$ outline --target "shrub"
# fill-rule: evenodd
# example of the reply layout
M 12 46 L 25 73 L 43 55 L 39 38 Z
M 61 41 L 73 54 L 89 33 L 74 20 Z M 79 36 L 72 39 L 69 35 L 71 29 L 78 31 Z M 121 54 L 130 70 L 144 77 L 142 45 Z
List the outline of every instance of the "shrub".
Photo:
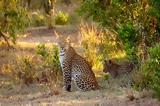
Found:
M 41 56 L 42 56 L 43 62 L 41 63 L 42 69 L 46 70 L 48 76 L 47 77 L 48 81 L 52 82 L 53 81 L 57 82 L 58 79 L 61 73 L 61 71 L 59 59 L 59 54 L 58 47 L 54 45 L 53 45 L 51 49 L 48 48 L 47 50 L 47 46 L 46 48 L 45 44 L 41 43 L 37 46 L 36 51 L 36 53 Z
M 35 12 L 29 15 L 30 25 L 31 26 L 37 27 L 38 26 L 44 26 L 46 24 L 45 19 L 45 17 L 41 14 L 39 12 Z
M 91 25 L 91 26 L 87 24 L 82 23 L 80 26 L 80 33 L 82 37 L 82 39 L 81 44 L 84 49 L 85 54 L 84 52 L 85 57 L 93 67 L 93 69 L 101 69 L 102 67 L 101 61 L 105 59 L 106 58 L 112 58 L 117 56 L 113 55 L 114 53 L 119 54 L 116 52 L 119 52 L 120 48 L 117 46 L 119 42 L 115 39 L 114 39 L 113 35 L 114 37 L 115 35 L 102 29 L 95 26 L 96 25 Z
M 143 54 L 145 54 L 145 47 L 150 47 L 155 44 L 156 38 L 158 38 L 157 33 L 159 29 L 159 25 L 158 27 L 159 21 L 159 11 L 158 13 L 159 8 L 159 4 L 160 2 L 156 0 L 150 0 L 146 1 L 146 0 L 141 1 L 137 1 L 131 0 L 133 1 L 123 0 L 81 0 L 80 7 L 79 6 L 78 12 L 80 15 L 87 16 L 87 18 L 91 18 L 94 21 L 99 25 L 110 30 L 118 33 L 118 37 L 122 42 L 124 46 L 124 49 L 128 58 L 135 61 L 135 63 L 138 63 L 139 56 L 139 49 L 142 51 L 142 57 L 146 57 Z
M 24 54 L 13 57 L 13 59 L 11 59 L 9 63 L 2 65 L 2 74 L 6 76 L 9 76 L 7 77 L 12 79 L 10 80 L 14 82 L 12 83 L 17 83 L 21 85 L 23 84 L 28 85 L 32 84 L 33 83 L 42 83 L 50 85 L 56 84 L 60 82 L 61 80 L 61 74 L 62 76 L 59 60 L 59 53 L 58 49 L 56 45 L 54 45 L 51 47 L 46 47 L 46 45 L 42 43 L 40 43 L 36 48 L 36 54 Z M 13 55 L 14 56 L 16 53 Z
M 8 76 L 12 79 L 13 83 L 15 80 L 15 82 L 19 82 L 19 84 L 24 84 L 28 85 L 36 81 L 37 73 L 37 69 L 36 64 L 37 63 L 33 62 L 33 58 L 29 56 L 25 56 L 20 57 L 10 63 L 8 64 L 10 64 L 9 68 L 6 69 L 11 70 L 7 72 L 9 73 L 3 73 Z M 6 70 L 5 68 L 4 71 Z
M 140 89 L 146 88 L 150 88 L 155 92 L 156 96 L 158 96 L 160 99 L 160 94 L 159 96 L 160 92 L 160 44 L 157 44 L 153 47 L 149 48 L 149 57 L 145 63 L 141 65 L 143 66 L 140 67 L 140 74 L 142 75 L 140 81 L 136 81 L 135 86 Z
M 9 47 L 10 43 L 9 45 L 9 40 L 10 40 L 14 43 L 16 43 L 17 33 L 22 32 L 24 29 L 28 24 L 28 20 L 27 13 L 26 9 L 21 6 L 19 2 L 20 1 L 14 0 L 9 1 L 3 0 L 1 0 L 0 3 L 0 21 L 1 19 L 0 26 L 0 37 L 3 37 L 5 41 L 8 45 Z
M 68 14 L 61 11 L 59 12 L 58 13 L 55 17 L 55 24 L 60 25 L 64 25 L 68 23 L 69 21 L 69 15 Z
M 37 46 L 36 51 L 37 54 L 42 56 L 43 57 L 47 57 L 49 55 L 46 49 L 46 48 L 45 44 L 41 43 Z
M 128 59 L 133 61 L 137 62 L 138 57 L 136 53 L 137 53 L 137 49 L 136 47 L 138 43 L 136 43 L 139 36 L 136 34 L 137 32 L 132 23 L 130 22 L 126 22 L 128 23 L 125 23 L 121 25 L 118 27 L 118 31 L 117 31 L 122 42 L 124 46 L 124 49 L 126 53 Z

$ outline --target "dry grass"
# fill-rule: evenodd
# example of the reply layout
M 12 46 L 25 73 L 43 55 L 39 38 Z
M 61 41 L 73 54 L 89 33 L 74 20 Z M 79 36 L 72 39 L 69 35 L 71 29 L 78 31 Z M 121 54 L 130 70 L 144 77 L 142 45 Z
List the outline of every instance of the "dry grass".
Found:
M 50 43 L 45 43 L 47 48 L 51 48 L 54 41 L 53 32 L 52 30 L 48 30 L 46 35 L 46 30 L 37 28 L 36 32 L 29 32 L 27 36 L 25 42 L 24 39 L 17 43 L 14 49 L 7 49 L 6 46 L 0 46 L 0 105 L 4 106 L 9 105 L 13 106 L 14 105 L 31 106 L 35 105 L 46 106 L 47 105 L 66 106 L 118 106 L 116 105 L 123 106 L 160 106 L 160 102 L 155 99 L 153 99 L 151 93 L 148 94 L 149 91 L 137 92 L 132 89 L 128 88 L 120 88 L 122 82 L 129 79 L 125 77 L 118 79 L 113 79 L 109 85 L 108 81 L 103 78 L 104 73 L 102 71 L 101 60 L 105 59 L 118 58 L 122 58 L 126 57 L 124 51 L 117 49 L 116 44 L 116 40 L 114 39 L 114 35 L 110 32 L 104 32 L 93 25 L 82 24 L 80 28 L 80 32 L 82 36 L 82 42 L 89 44 L 89 50 L 84 52 L 81 47 L 79 46 L 76 47 L 77 52 L 82 54 L 85 53 L 86 57 L 89 61 L 93 61 L 94 69 L 99 71 L 94 71 L 96 75 L 98 82 L 102 87 L 102 89 L 95 91 L 81 92 L 74 88 L 72 88 L 72 92 L 66 92 L 62 90 L 62 81 L 59 81 L 58 84 L 53 83 L 48 84 L 44 84 L 46 83 L 40 84 L 35 82 L 29 85 L 21 84 L 15 78 L 16 82 L 12 78 L 12 67 L 14 66 L 19 67 L 23 67 L 20 60 L 25 57 L 29 58 L 30 61 L 33 61 L 36 67 L 38 66 L 38 61 L 44 61 L 35 55 L 35 47 L 41 42 L 48 42 L 48 38 Z M 77 24 L 79 23 L 79 20 L 74 12 L 78 4 L 74 4 L 73 6 L 62 5 L 58 0 L 56 10 L 59 11 L 64 11 L 70 14 L 73 18 L 70 26 L 55 26 L 55 30 L 59 32 L 63 35 L 70 35 L 74 39 L 76 43 L 80 40 L 75 38 L 78 36 Z M 103 51 L 103 55 L 99 56 Z M 77 0 L 72 0 L 73 3 Z M 102 50 L 99 52 L 99 48 Z M 103 49 L 107 49 L 104 52 Z M 94 58 L 96 60 L 91 60 Z
M 56 90 L 55 85 L 62 81 L 57 82 L 57 83 L 53 81 L 45 84 L 46 83 L 39 84 L 39 82 L 37 82 L 36 76 L 39 76 L 39 73 L 41 73 L 43 68 L 41 70 L 41 67 L 43 59 L 36 54 L 35 51 L 35 47 L 36 47 L 35 43 L 29 44 L 31 43 L 18 43 L 18 45 L 11 49 L 7 49 L 7 46 L 3 45 L 0 46 L 0 69 L 1 70 L 0 73 L 1 86 L 0 91 L 1 96 L 9 96 L 19 94 L 26 94 L 40 92 L 49 90 L 53 90 L 53 92 L 55 88 Z M 26 59 L 30 62 L 29 65 L 31 65 L 31 68 L 25 64 Z M 51 44 L 48 44 L 47 47 L 51 47 Z M 51 76 L 54 76 L 53 79 L 58 77 L 53 75 Z M 32 75 L 31 76 L 31 77 L 28 76 Z
M 106 59 L 117 58 L 124 58 L 125 56 L 125 54 L 123 50 L 119 49 L 118 45 L 117 44 L 118 41 L 116 39 L 115 40 L 113 36 L 116 36 L 113 33 L 106 31 L 100 28 L 99 28 L 94 24 L 89 25 L 82 22 L 79 29 L 80 29 L 81 40 L 81 44 L 84 50 L 84 55 L 86 58 L 90 63 L 93 67 L 94 70 L 102 70 L 102 64 L 101 62 Z
M 77 89 L 72 88 L 72 92 L 65 92 L 62 90 L 62 86 L 56 86 L 52 83 L 52 87 L 47 86 L 43 84 L 37 84 L 35 83 L 28 86 L 24 85 L 20 86 L 19 85 L 18 83 L 13 83 L 9 77 L 2 75 L 0 78 L 1 82 L 0 95 L 0 105 L 20 105 L 18 104 L 25 105 L 56 105 L 60 106 L 65 105 L 65 106 L 74 105 L 91 106 L 95 105 L 95 106 L 99 105 L 106 106 L 104 105 L 114 106 L 118 104 L 121 106 L 137 105 L 146 106 L 159 105 L 159 101 L 150 98 L 150 96 L 146 96 L 146 94 L 139 94 L 139 93 L 129 89 L 129 90 L 122 88 L 118 85 L 120 80 L 118 79 L 113 80 L 114 83 L 109 85 L 107 80 L 104 80 L 102 71 L 95 71 L 96 74 L 98 82 L 103 88 L 103 89 L 95 91 L 83 92 L 77 92 Z M 9 70 L 11 61 L 16 61 L 17 56 L 18 57 L 25 56 L 34 57 L 35 49 L 37 43 L 26 43 L 21 42 L 13 49 L 7 50 L 6 47 L 0 47 L 1 52 L 0 53 L 0 57 L 2 61 L 0 61 L 0 66 L 2 66 L 6 67 L 6 70 Z M 51 44 L 47 44 L 47 47 L 51 47 Z M 133 99 L 134 96 L 137 99 Z M 17 66 L 19 66 L 18 63 Z M 131 101 L 132 98 L 133 100 Z

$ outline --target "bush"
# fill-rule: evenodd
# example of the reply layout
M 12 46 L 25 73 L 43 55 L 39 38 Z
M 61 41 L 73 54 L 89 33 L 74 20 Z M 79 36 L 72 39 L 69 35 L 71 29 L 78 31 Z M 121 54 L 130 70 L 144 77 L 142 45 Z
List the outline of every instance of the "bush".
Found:
M 61 11 L 59 12 L 58 13 L 55 17 L 55 24 L 60 25 L 64 25 L 68 23 L 69 21 L 69 15 L 68 14 Z
M 43 57 L 47 57 L 49 55 L 46 48 L 45 44 L 41 43 L 37 46 L 36 51 L 37 54 L 42 56 Z
M 44 26 L 46 24 L 45 19 L 45 17 L 41 14 L 39 12 L 35 12 L 29 15 L 30 25 L 30 26 L 35 27 L 40 26 Z
M 137 51 L 137 47 L 136 49 L 137 43 L 134 42 L 137 42 L 139 36 L 136 34 L 137 32 L 132 23 L 130 22 L 126 22 L 128 23 L 125 23 L 119 26 L 117 31 L 122 42 L 123 42 L 124 48 L 125 51 L 128 59 L 134 61 L 135 63 L 139 60 L 137 60 L 138 58 L 137 53 L 136 55 Z
M 21 6 L 17 0 L 5 1 L 7 0 L 1 0 L 0 3 L 0 18 L 1 22 L 0 23 L 0 37 L 3 37 L 6 43 L 8 43 L 8 47 L 9 46 L 9 42 L 7 41 L 11 40 L 14 43 L 16 43 L 17 33 L 22 32 L 24 29 L 28 24 L 28 20 L 27 13 L 26 9 Z
M 135 86 L 139 89 L 150 88 L 155 92 L 156 96 L 158 96 L 160 99 L 160 94 L 159 96 L 160 92 L 160 44 L 156 44 L 156 45 L 148 50 L 149 52 L 149 57 L 145 63 L 140 67 L 140 71 L 142 76 L 141 76 L 142 78 L 138 81 L 136 81 Z
M 100 54 L 98 54 L 98 47 L 100 43 L 100 38 L 102 34 L 102 33 L 99 33 L 100 32 L 95 28 L 97 27 L 93 26 L 89 27 L 86 23 L 86 25 L 82 24 L 80 27 L 80 31 L 81 33 L 82 39 L 81 43 L 83 48 L 84 48 L 85 52 L 84 54 L 86 58 L 89 62 L 92 67 L 93 65 L 93 68 L 98 68 L 98 65 L 100 65 L 100 60 L 102 59 L 102 55 Z M 98 33 L 100 34 L 98 35 Z
M 87 24 L 82 23 L 80 26 L 80 31 L 82 39 L 81 44 L 84 49 L 85 53 L 84 54 L 86 58 L 93 67 L 93 69 L 99 70 L 102 69 L 102 63 L 101 65 L 102 60 L 105 60 L 105 58 L 113 58 L 117 56 L 117 57 L 119 56 L 120 57 L 119 53 L 122 52 L 120 53 L 124 52 L 120 50 L 120 49 L 121 48 L 117 46 L 119 42 L 115 39 L 114 38 L 115 35 L 102 29 L 95 26 L 96 25 L 91 25 L 91 26 Z
M 41 43 L 37 46 L 36 51 L 36 53 L 42 57 L 43 61 L 41 64 L 42 64 L 41 67 L 42 65 L 42 69 L 46 70 L 48 76 L 47 77 L 48 80 L 52 82 L 53 81 L 57 82 L 59 77 L 61 73 L 61 71 L 59 59 L 59 54 L 58 47 L 54 45 L 53 45 L 51 49 L 46 49 L 48 48 L 44 45 L 46 44 Z
M 37 64 L 33 63 L 33 62 L 31 58 L 29 57 L 22 57 L 20 60 L 19 66 L 20 64 L 21 66 L 20 65 L 21 70 L 17 71 L 17 73 L 15 75 L 18 79 L 23 81 L 24 84 L 28 85 L 34 82 L 36 78 L 36 66 L 35 65 Z
M 37 46 L 36 51 L 36 53 L 41 56 L 42 56 L 42 57 L 44 60 L 44 65 L 47 66 L 54 68 L 54 70 L 57 69 L 55 70 L 60 70 L 61 68 L 60 69 L 59 55 L 58 47 L 54 45 L 53 44 L 51 49 L 50 49 L 45 46 L 45 44 L 41 43 Z
M 11 78 L 13 82 L 18 82 L 20 84 L 24 84 L 28 85 L 36 81 L 38 67 L 36 67 L 36 63 L 34 62 L 32 57 L 28 56 L 23 56 L 21 57 L 20 57 L 15 60 L 10 62 L 7 66 L 5 65 L 2 70 L 3 70 L 3 74 L 10 77 Z
M 124 46 L 124 49 L 126 53 L 128 58 L 135 61 L 135 63 L 138 63 L 141 57 L 140 58 L 139 52 L 142 52 L 142 55 L 146 53 L 145 48 L 150 47 L 155 44 L 156 38 L 158 38 L 157 34 L 159 27 L 158 28 L 159 15 L 157 11 L 159 10 L 159 2 L 155 0 L 150 0 L 146 1 L 146 0 L 141 1 L 137 1 L 131 0 L 133 1 L 123 0 L 81 0 L 80 7 L 78 10 L 79 15 L 87 16 L 87 18 L 90 18 L 104 28 L 107 28 L 108 30 L 116 32 L 118 35 L 118 37 L 122 42 Z M 152 10 L 152 14 L 154 13 L 154 15 L 150 15 L 151 14 L 151 10 Z M 157 10 L 153 12 L 154 9 Z M 148 2 L 150 1 L 151 3 Z
M 51 48 L 45 46 L 47 45 L 43 44 L 39 44 L 36 49 L 36 54 L 21 54 L 15 57 L 7 64 L 2 65 L 2 74 L 9 77 L 13 83 L 17 83 L 23 85 L 21 84 L 29 85 L 33 83 L 40 83 L 49 84 L 51 85 L 59 83 L 61 81 L 61 77 L 62 75 L 59 60 L 59 52 L 57 46 L 53 45 Z M 16 54 L 15 52 L 14 56 Z

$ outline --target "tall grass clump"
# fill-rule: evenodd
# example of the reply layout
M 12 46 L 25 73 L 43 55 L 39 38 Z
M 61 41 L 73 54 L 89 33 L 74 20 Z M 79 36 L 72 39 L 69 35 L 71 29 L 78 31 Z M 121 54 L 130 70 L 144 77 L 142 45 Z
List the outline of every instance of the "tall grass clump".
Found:
M 23 84 L 27 85 L 31 84 L 35 82 L 37 77 L 38 67 L 36 64 L 36 62 L 34 62 L 32 57 L 28 55 L 24 56 L 19 56 L 15 57 L 15 59 L 10 61 L 8 64 L 2 66 L 4 67 L 2 69 L 3 75 L 7 76 L 11 79 L 13 83 L 17 83 L 22 85 Z
M 98 70 L 102 68 L 101 62 L 105 59 L 119 57 L 119 58 L 123 56 L 124 56 L 123 50 L 122 52 L 121 49 L 118 48 L 118 42 L 120 42 L 116 39 L 116 35 L 115 35 L 108 31 L 100 28 L 96 27 L 96 25 L 90 25 L 82 23 L 80 26 L 81 42 L 81 44 L 84 49 L 85 53 L 84 52 L 85 57 L 89 62 L 93 68 L 94 69 Z

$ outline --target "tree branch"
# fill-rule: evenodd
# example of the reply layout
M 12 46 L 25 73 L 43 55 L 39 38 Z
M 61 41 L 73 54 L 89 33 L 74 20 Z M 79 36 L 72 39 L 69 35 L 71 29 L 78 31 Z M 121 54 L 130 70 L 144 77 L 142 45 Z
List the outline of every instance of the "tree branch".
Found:
M 0 37 L 2 37 L 5 41 L 7 43 L 8 47 L 10 47 L 10 43 L 8 42 L 8 38 L 1 30 L 0 33 Z

